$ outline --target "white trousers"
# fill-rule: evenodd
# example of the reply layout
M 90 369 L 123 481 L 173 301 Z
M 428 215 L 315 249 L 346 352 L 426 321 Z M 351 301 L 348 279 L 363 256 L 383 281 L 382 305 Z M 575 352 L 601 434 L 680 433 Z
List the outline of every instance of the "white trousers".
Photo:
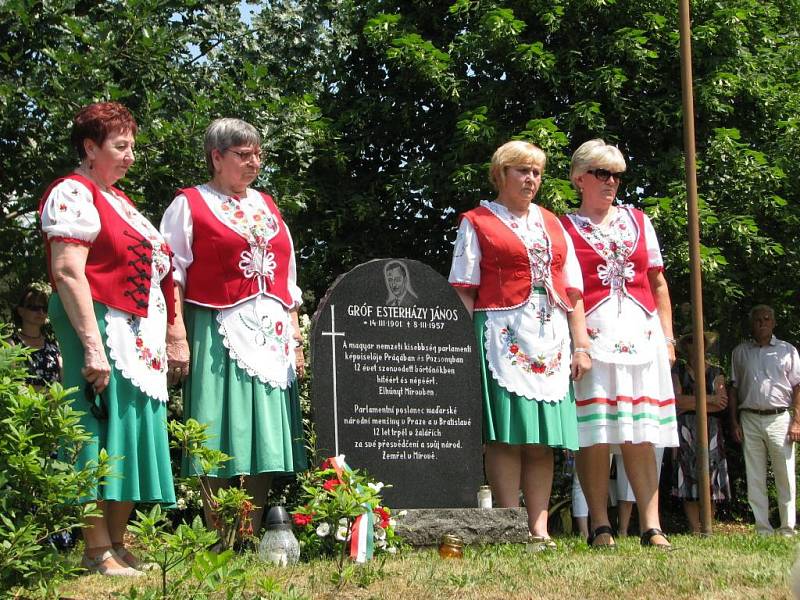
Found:
M 739 414 L 744 436 L 743 442 L 748 496 L 748 500 L 754 515 L 756 532 L 763 534 L 773 533 L 773 528 L 769 522 L 769 509 L 767 491 L 767 463 L 768 457 L 774 474 L 777 491 L 780 525 L 779 533 L 794 534 L 796 519 L 795 446 L 787 437 L 791 416 L 788 411 L 777 415 L 760 415 L 743 411 Z

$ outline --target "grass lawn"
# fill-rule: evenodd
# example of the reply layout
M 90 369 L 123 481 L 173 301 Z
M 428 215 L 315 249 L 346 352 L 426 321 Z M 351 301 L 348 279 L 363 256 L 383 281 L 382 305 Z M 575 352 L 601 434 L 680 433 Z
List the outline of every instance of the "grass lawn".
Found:
M 282 569 L 262 564 L 254 553 L 236 557 L 237 565 L 245 569 L 249 588 L 256 594 L 261 581 L 265 581 L 272 594 L 261 593 L 264 598 L 353 598 L 366 600 L 379 599 L 538 599 L 567 600 L 600 599 L 625 600 L 655 599 L 664 600 L 691 599 L 793 599 L 789 587 L 789 574 L 796 550 L 795 540 L 776 537 L 765 538 L 743 533 L 723 533 L 707 539 L 677 535 L 671 536 L 676 551 L 665 552 L 639 547 L 638 538 L 620 539 L 617 551 L 592 551 L 576 537 L 558 538 L 559 550 L 552 552 L 533 554 L 520 545 L 504 545 L 467 547 L 463 560 L 441 560 L 434 549 L 411 550 L 387 560 L 381 570 L 376 560 L 366 568 L 354 569 L 338 588 L 330 578 L 336 567 L 333 562 L 319 561 Z M 93 575 L 80 577 L 64 584 L 61 591 L 64 598 L 103 600 L 129 588 L 133 582 Z M 158 575 L 151 574 L 135 582 L 136 587 L 158 586 Z

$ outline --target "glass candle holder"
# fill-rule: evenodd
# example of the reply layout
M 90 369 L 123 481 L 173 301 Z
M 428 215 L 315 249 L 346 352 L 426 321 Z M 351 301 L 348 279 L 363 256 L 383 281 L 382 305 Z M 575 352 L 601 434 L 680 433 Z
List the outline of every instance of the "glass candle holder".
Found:
M 439 545 L 438 550 L 440 557 L 445 559 L 454 558 L 463 558 L 463 553 L 464 541 L 459 537 L 452 534 L 445 534 L 442 538 Z

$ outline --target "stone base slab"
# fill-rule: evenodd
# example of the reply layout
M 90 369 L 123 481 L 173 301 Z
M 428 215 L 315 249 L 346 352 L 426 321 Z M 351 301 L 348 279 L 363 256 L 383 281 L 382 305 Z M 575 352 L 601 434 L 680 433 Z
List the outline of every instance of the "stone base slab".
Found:
M 467 544 L 506 543 L 526 543 L 528 538 L 527 514 L 525 508 L 498 508 L 488 509 L 470 508 L 452 509 L 433 508 L 429 509 L 408 509 L 407 514 L 398 519 L 397 533 L 408 543 L 413 546 L 437 546 L 444 534 L 453 534 L 459 536 Z

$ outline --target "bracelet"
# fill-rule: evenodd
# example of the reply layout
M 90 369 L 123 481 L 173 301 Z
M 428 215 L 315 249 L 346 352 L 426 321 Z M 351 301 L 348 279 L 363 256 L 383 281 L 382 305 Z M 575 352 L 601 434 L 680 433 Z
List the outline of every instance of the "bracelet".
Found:
M 665 336 L 665 342 L 674 346 L 677 344 L 675 338 L 671 337 Z
M 582 353 L 586 354 L 591 360 L 591 355 L 588 349 L 586 348 L 581 347 L 577 347 L 573 349 L 573 353 Z

